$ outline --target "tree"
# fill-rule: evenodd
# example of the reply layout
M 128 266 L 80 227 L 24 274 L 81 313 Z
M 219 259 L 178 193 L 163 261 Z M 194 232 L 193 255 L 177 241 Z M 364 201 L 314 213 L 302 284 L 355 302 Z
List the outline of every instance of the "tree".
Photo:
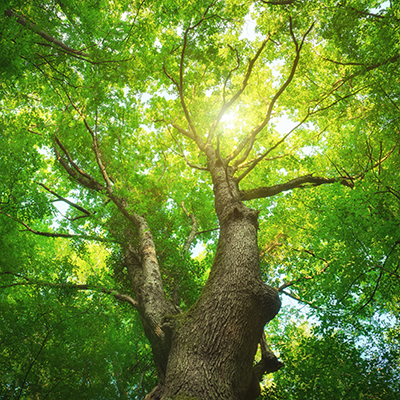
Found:
M 398 150 L 398 75 L 399 45 L 397 27 L 399 15 L 398 5 L 372 1 L 325 2 L 267 1 L 241 3 L 237 1 L 89 2 L 60 1 L 29 3 L 16 0 L 2 6 L 2 143 L 1 215 L 35 236 L 53 241 L 52 249 L 44 253 L 53 262 L 48 269 L 20 267 L 8 260 L 2 265 L 3 289 L 12 295 L 23 286 L 58 288 L 66 293 L 81 291 L 108 295 L 135 308 L 150 344 L 159 381 L 149 398 L 254 399 L 260 394 L 259 384 L 265 373 L 275 372 L 283 366 L 268 346 L 263 327 L 277 315 L 281 306 L 280 292 L 314 307 L 322 326 L 333 327 L 353 312 L 357 321 L 369 319 L 375 312 L 397 318 L 398 276 L 399 233 Z M 104 274 L 76 274 L 73 261 L 64 263 L 65 275 L 54 278 L 62 255 L 53 240 L 72 240 L 75 245 L 70 251 L 79 255 L 98 242 L 110 254 Z M 192 259 L 189 252 L 195 243 L 203 243 L 207 252 L 202 259 Z M 291 119 L 293 126 L 283 132 L 278 128 L 279 117 Z M 337 336 L 330 334 L 317 343 L 338 344 Z M 67 211 L 58 211 L 53 202 L 66 203 Z M 262 355 L 254 361 L 259 346 Z M 27 389 L 24 381 L 19 396 Z

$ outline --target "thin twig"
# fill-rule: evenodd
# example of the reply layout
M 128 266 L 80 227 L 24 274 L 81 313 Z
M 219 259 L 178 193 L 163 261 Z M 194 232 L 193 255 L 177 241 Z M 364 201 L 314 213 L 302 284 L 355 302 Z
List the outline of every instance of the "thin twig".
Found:
M 246 148 L 241 158 L 235 162 L 235 166 L 242 164 L 248 157 L 254 145 L 257 135 L 263 130 L 270 120 L 275 103 L 285 91 L 292 81 L 295 75 L 300 59 L 300 54 L 306 38 L 313 28 L 314 26 L 314 22 L 309 28 L 304 35 L 299 46 L 298 42 L 293 32 L 292 28 L 291 17 L 290 20 L 290 29 L 293 41 L 295 45 L 296 55 L 294 60 L 288 77 L 270 101 L 265 117 L 261 123 L 252 129 L 252 130 L 233 152 L 227 157 L 226 162 L 234 159 Z
M 116 299 L 127 302 L 136 308 L 138 304 L 137 300 L 133 299 L 131 296 L 120 293 L 114 289 L 109 289 L 101 287 L 94 286 L 86 284 L 60 283 L 56 283 L 40 281 L 36 281 L 17 273 L 10 271 L 2 271 L 0 274 L 1 275 L 9 274 L 21 278 L 25 280 L 25 282 L 20 282 L 14 283 L 7 285 L 0 286 L 0 290 L 1 289 L 17 286 L 24 286 L 28 285 L 39 286 L 45 286 L 57 288 L 63 288 L 68 289 L 81 290 L 98 291 L 105 294 L 109 294 L 115 297 Z
M 92 235 L 81 235 L 73 234 L 59 233 L 47 232 L 37 231 L 32 228 L 25 223 L 10 215 L 0 210 L 0 213 L 17 222 L 24 226 L 26 230 L 36 235 L 47 237 L 56 238 L 78 239 L 91 240 L 101 242 L 111 243 L 115 243 L 117 241 Z
M 89 216 L 91 214 L 89 211 L 75 203 L 61 196 L 57 193 L 52 190 L 42 183 L 34 181 L 36 183 L 42 187 L 47 191 L 55 196 L 60 200 L 73 207 L 85 214 L 85 216 Z
M 187 239 L 184 248 L 186 254 L 189 250 L 191 245 L 197 233 L 198 222 L 194 214 L 189 213 L 189 212 L 186 208 L 183 201 L 182 200 L 181 206 L 187 216 L 191 219 L 192 223 L 192 227 L 189 235 Z

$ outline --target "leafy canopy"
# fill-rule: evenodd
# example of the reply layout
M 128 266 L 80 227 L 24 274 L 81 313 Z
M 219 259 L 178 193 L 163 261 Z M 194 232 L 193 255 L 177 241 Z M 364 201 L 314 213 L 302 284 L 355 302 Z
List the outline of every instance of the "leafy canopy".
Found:
M 266 393 L 274 398 L 332 398 L 339 389 L 344 397 L 360 398 L 372 393 L 375 398 L 395 398 L 399 376 L 399 172 L 399 6 L 398 2 L 368 1 L 236 1 L 73 1 L 30 2 L 15 0 L 0 4 L 0 96 L 0 169 L 1 267 L 2 371 L 6 384 L 3 395 L 18 399 L 36 395 L 58 398 L 69 397 L 72 389 L 91 399 L 143 395 L 154 379 L 149 367 L 149 348 L 136 317 L 111 296 L 134 296 L 122 263 L 124 246 L 138 239 L 127 234 L 130 223 L 115 203 L 109 200 L 105 189 L 109 182 L 128 210 L 145 216 L 155 239 L 165 290 L 172 299 L 179 288 L 181 308 L 185 309 L 195 302 L 210 270 L 218 234 L 213 195 L 205 152 L 200 150 L 193 135 L 210 144 L 237 169 L 236 176 L 249 206 L 260 210 L 259 250 L 264 281 L 278 288 L 285 298 L 307 307 L 300 313 L 289 304 L 271 325 L 270 338 L 287 366 L 266 384 Z M 184 248 L 201 244 L 205 252 L 193 259 Z M 188 243 L 193 214 L 198 234 Z M 305 177 L 324 177 L 324 182 Z

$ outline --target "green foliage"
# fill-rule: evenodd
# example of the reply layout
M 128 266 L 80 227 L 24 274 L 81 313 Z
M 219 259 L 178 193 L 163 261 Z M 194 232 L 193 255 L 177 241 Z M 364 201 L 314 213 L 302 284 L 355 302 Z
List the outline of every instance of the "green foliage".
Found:
M 0 4 L 0 194 L 1 338 L 1 372 L 5 385 L 1 394 L 6 398 L 141 398 L 154 382 L 149 346 L 136 315 L 98 288 L 114 289 L 133 296 L 131 285 L 123 264 L 123 246 L 139 244 L 135 229 L 103 190 L 94 191 L 77 183 L 60 164 L 55 147 L 65 159 L 67 153 L 79 169 L 104 185 L 89 127 L 94 134 L 115 195 L 126 202 L 128 211 L 145 216 L 153 234 L 167 298 L 180 297 L 180 308 L 187 309 L 197 300 L 212 265 L 218 234 L 211 179 L 206 170 L 207 158 L 183 132 L 195 131 L 205 142 L 223 105 L 229 105 L 210 142 L 226 157 L 265 119 L 270 103 L 276 100 L 269 122 L 262 128 L 247 158 L 251 161 L 268 153 L 240 182 L 240 190 L 277 185 L 311 173 L 337 182 L 319 186 L 306 185 L 271 197 L 252 200 L 248 204 L 260 211 L 259 240 L 261 271 L 266 282 L 281 289 L 282 297 L 307 307 L 301 312 L 286 308 L 270 325 L 269 339 L 287 366 L 265 382 L 265 395 L 281 399 L 396 398 L 399 375 L 400 223 L 399 82 L 399 4 L 394 1 L 297 1 L 281 6 L 273 2 L 205 1 L 73 1 L 30 2 L 15 0 Z M 181 204 L 198 220 L 198 232 L 190 248 L 203 244 L 204 253 L 193 258 L 183 250 L 192 225 Z M 274 98 L 293 70 L 297 47 L 303 42 L 299 62 L 289 87 Z M 273 38 L 265 44 L 244 86 L 244 78 L 264 39 L 271 34 Z M 71 286 L 88 284 L 92 290 L 79 292 Z M 65 235 L 57 239 L 32 234 L 29 230 L 50 235 Z M 300 126 L 291 133 L 283 118 Z M 237 178 L 252 164 L 240 163 Z M 236 102 L 228 103 L 243 88 Z M 62 154 L 57 139 L 67 151 Z M 188 123 L 185 106 L 192 122 Z
M 142 397 L 154 384 L 155 377 L 150 367 L 152 363 L 151 350 L 144 337 L 140 323 L 126 305 L 117 303 L 103 294 L 95 292 L 79 292 L 74 288 L 57 284 L 87 281 L 95 285 L 104 284 L 104 259 L 89 264 L 84 261 L 99 255 L 88 253 L 78 256 L 60 242 L 62 249 L 54 242 L 32 240 L 31 235 L 21 235 L 15 224 L 9 220 L 2 218 L 0 241 L 0 249 L 2 256 L 0 276 L 3 287 L 0 292 L 1 326 L 0 343 L 2 385 L 0 391 L 0 397 L 6 399 L 51 398 L 55 399 L 70 398 L 100 399 Z M 42 286 L 42 281 L 53 282 L 53 286 Z M 20 286 L 28 278 L 32 284 Z
M 333 329 L 324 332 L 318 327 L 314 328 L 305 322 L 297 326 L 293 323 L 287 324 L 277 340 L 286 367 L 275 375 L 273 381 L 266 382 L 263 397 L 275 399 L 302 399 L 306 398 L 327 399 L 345 398 L 354 399 L 372 398 L 383 399 L 396 399 L 399 394 L 398 382 L 399 372 L 394 366 L 399 356 L 399 343 L 390 349 L 382 345 L 384 341 L 379 330 L 370 330 L 370 334 L 374 335 L 375 342 L 373 347 L 365 349 L 365 345 L 368 341 L 368 337 L 358 338 L 349 336 L 343 330 Z

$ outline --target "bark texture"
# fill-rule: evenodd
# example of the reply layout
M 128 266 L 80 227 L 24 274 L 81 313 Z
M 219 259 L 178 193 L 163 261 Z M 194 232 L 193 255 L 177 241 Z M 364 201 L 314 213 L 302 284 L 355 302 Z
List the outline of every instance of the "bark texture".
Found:
M 160 382 L 164 383 L 165 376 L 169 352 L 171 345 L 171 336 L 169 331 L 165 332 L 161 329 L 162 321 L 165 315 L 175 313 L 175 307 L 166 299 L 158 267 L 155 250 L 151 245 L 152 241 L 148 244 L 143 238 L 141 247 L 145 255 L 141 257 L 137 250 L 131 247 L 127 249 L 125 259 L 126 265 L 132 286 L 135 292 L 135 296 L 138 302 L 137 308 L 146 336 L 149 340 L 152 347 L 153 356 Z M 148 230 L 145 235 L 151 235 Z
M 165 321 L 163 329 L 170 327 L 172 341 L 168 361 L 164 387 L 160 399 L 176 399 L 183 398 L 239 400 L 256 398 L 259 393 L 259 380 L 265 372 L 277 359 L 271 356 L 272 364 L 265 359 L 264 364 L 253 367 L 254 358 L 258 344 L 262 337 L 264 325 L 278 313 L 280 306 L 280 301 L 277 290 L 264 284 L 260 273 L 257 240 L 257 211 L 248 208 L 241 202 L 238 188 L 234 180 L 221 163 L 216 163 L 211 169 L 213 178 L 216 210 L 220 221 L 220 235 L 216 255 L 209 278 L 198 301 L 188 312 Z

